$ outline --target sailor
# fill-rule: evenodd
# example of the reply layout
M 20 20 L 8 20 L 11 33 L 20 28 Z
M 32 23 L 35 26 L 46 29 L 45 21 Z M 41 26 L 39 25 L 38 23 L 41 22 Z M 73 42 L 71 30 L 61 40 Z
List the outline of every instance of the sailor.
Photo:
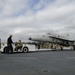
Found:
M 18 43 L 19 43 L 19 49 L 21 50 L 23 45 L 21 41 L 20 39 Z
M 12 36 L 13 35 L 10 35 L 7 40 L 8 52 L 8 54 L 10 50 L 11 52 L 12 54 L 13 52 L 13 48 L 12 43 L 13 45 Z
M 16 48 L 15 49 L 17 52 L 18 50 L 19 48 L 21 51 L 23 44 L 20 39 L 19 41 L 15 43 Z

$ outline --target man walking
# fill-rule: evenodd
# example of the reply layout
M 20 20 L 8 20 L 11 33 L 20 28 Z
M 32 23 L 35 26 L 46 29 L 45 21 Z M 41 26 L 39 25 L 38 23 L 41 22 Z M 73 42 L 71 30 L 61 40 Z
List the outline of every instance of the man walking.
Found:
M 10 50 L 11 52 L 12 54 L 13 52 L 13 48 L 12 43 L 13 45 L 12 36 L 13 35 L 10 35 L 7 40 L 8 52 L 8 54 Z

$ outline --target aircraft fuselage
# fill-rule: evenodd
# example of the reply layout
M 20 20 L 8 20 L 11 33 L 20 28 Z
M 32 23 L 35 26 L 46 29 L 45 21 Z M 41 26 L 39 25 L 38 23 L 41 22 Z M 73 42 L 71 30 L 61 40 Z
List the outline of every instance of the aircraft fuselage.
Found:
M 58 38 L 47 36 L 38 36 L 36 37 L 30 37 L 29 40 L 41 42 L 47 42 L 57 44 L 68 46 L 70 45 L 74 45 L 74 41 L 64 39 Z

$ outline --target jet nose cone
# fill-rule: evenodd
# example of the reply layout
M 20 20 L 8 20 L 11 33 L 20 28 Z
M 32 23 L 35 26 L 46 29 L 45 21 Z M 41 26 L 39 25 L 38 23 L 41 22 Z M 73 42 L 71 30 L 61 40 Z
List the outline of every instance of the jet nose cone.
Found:
M 32 38 L 30 37 L 27 39 L 32 40 Z

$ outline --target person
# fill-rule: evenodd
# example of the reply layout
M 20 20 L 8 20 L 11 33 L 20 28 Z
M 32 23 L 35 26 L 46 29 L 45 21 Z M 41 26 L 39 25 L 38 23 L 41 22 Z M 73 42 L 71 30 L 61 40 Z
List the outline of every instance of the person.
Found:
M 19 41 L 19 46 L 22 48 L 23 45 L 20 39 Z
M 10 35 L 7 40 L 7 42 L 8 52 L 8 54 L 10 50 L 11 52 L 12 54 L 13 52 L 13 48 L 12 43 L 13 45 L 12 36 L 13 35 Z
M 23 45 L 20 39 L 16 44 L 16 50 L 20 49 L 21 50 Z

